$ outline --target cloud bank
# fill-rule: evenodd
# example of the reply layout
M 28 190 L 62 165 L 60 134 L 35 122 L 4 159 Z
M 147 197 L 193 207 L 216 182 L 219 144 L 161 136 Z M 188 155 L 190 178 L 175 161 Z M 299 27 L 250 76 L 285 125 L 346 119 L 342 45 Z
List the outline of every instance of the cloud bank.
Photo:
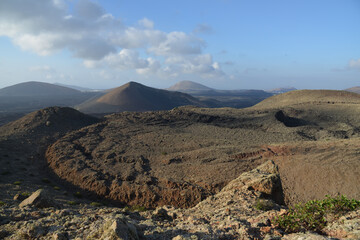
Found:
M 214 61 L 211 55 L 203 52 L 206 45 L 205 41 L 194 34 L 177 31 L 167 32 L 155 29 L 155 24 L 148 18 L 141 19 L 133 26 L 127 26 L 118 18 L 107 12 L 98 4 L 89 0 L 68 1 L 64 0 L 38 0 L 34 1 L 22 0 L 13 0 L 9 1 L 0 1 L 0 36 L 8 36 L 15 45 L 26 51 L 30 51 L 44 56 L 65 50 L 69 51 L 74 57 L 83 59 L 85 67 L 98 68 L 106 68 L 122 70 L 132 70 L 139 74 L 153 74 L 166 77 L 177 76 L 181 74 L 193 74 L 203 77 L 221 77 L 225 75 L 218 63 Z M 210 27 L 205 25 L 198 25 L 197 33 L 209 31 Z

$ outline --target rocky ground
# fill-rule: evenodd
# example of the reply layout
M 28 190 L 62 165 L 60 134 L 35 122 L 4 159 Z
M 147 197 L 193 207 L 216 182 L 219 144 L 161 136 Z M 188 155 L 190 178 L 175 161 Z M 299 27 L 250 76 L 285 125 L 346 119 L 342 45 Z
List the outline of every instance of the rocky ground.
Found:
M 276 198 L 280 185 L 280 176 L 277 167 L 271 160 L 256 169 L 243 174 L 231 182 L 219 193 L 206 199 L 192 208 L 186 209 L 180 209 L 164 206 L 154 210 L 142 211 L 131 211 L 127 208 L 123 208 L 100 206 L 100 204 L 79 199 L 67 202 L 58 199 L 59 194 L 49 190 L 38 190 L 29 197 L 21 202 L 21 198 L 11 201 L 0 207 L 0 238 L 5 239 L 171 239 L 175 240 L 186 239 L 339 239 L 360 239 L 360 211 L 352 212 L 330 222 L 324 232 L 327 236 L 310 233 L 286 234 L 275 226 L 273 221 L 274 217 L 286 213 L 286 209 L 271 199 L 266 199 L 261 196 L 265 194 Z M 260 201 L 267 206 L 267 210 L 261 210 L 255 205 Z

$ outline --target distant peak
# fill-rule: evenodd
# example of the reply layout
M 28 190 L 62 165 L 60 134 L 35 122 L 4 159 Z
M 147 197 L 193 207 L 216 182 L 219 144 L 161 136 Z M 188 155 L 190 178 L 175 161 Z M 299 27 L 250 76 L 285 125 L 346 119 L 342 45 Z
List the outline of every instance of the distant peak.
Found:
M 131 81 L 123 85 L 123 87 L 134 87 L 145 86 L 137 82 Z
M 176 91 L 205 91 L 212 90 L 212 88 L 206 86 L 199 83 L 198 83 L 191 81 L 185 80 L 179 82 L 167 89 L 167 90 Z

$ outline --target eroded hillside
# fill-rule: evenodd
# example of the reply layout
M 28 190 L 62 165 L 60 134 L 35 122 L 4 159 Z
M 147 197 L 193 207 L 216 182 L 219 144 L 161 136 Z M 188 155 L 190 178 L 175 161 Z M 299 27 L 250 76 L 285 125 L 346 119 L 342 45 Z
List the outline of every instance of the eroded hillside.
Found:
M 309 168 L 317 166 L 309 160 L 301 156 L 308 154 L 308 149 L 301 145 L 311 144 L 318 151 L 326 146 L 321 144 L 328 141 L 337 146 L 339 140 L 348 139 L 357 139 L 360 134 L 359 108 L 357 104 L 344 102 L 337 103 L 329 102 L 314 104 L 305 104 L 289 107 L 234 109 L 209 109 L 184 107 L 162 112 L 126 113 L 111 115 L 103 122 L 71 133 L 59 140 L 48 149 L 46 156 L 50 166 L 58 176 L 82 188 L 96 193 L 101 196 L 127 204 L 152 207 L 168 204 L 181 207 L 190 207 L 208 196 L 217 192 L 230 181 L 243 172 L 251 169 L 268 159 L 280 160 L 295 154 L 300 161 L 310 162 Z M 335 166 L 345 172 L 350 171 L 348 181 L 340 184 L 330 175 L 337 173 L 329 171 L 329 179 L 336 181 L 331 184 L 331 193 L 345 193 L 358 196 L 353 190 L 345 191 L 344 186 L 358 180 L 356 176 L 358 158 L 353 153 L 355 158 L 343 159 L 344 164 Z M 319 183 L 306 190 L 311 192 L 322 186 L 325 190 L 316 194 L 311 193 L 294 196 L 288 192 L 286 199 L 289 203 L 306 200 L 327 192 L 326 182 L 304 176 L 299 178 L 311 179 Z M 331 168 L 335 167 L 334 158 L 343 156 L 335 150 L 323 163 Z M 299 176 L 293 179 L 290 175 L 286 178 L 293 182 L 288 185 L 284 182 L 288 189 L 297 189 L 291 185 L 298 181 Z M 277 145 L 290 143 L 298 146 L 285 151 Z M 278 165 L 291 168 L 283 161 Z M 318 176 L 316 172 L 316 168 L 311 174 Z M 356 140 L 351 144 L 356 146 Z

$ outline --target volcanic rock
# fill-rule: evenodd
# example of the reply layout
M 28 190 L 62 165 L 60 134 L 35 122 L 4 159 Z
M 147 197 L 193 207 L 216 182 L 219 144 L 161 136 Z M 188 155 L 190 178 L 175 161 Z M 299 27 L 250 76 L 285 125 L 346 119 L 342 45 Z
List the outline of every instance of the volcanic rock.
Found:
M 52 201 L 45 190 L 41 189 L 39 189 L 24 200 L 19 204 L 19 207 L 32 206 L 39 208 L 55 207 L 58 206 L 57 204 Z

